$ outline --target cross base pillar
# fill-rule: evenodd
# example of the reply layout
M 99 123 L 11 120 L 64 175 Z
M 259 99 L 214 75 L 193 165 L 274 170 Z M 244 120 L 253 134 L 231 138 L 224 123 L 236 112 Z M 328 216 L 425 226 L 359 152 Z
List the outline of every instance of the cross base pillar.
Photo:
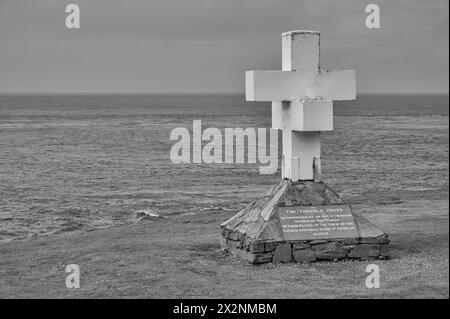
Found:
M 317 180 L 317 174 L 320 169 L 320 132 L 302 132 L 286 130 L 283 130 L 283 148 L 282 171 L 282 177 L 293 181 L 304 180 Z

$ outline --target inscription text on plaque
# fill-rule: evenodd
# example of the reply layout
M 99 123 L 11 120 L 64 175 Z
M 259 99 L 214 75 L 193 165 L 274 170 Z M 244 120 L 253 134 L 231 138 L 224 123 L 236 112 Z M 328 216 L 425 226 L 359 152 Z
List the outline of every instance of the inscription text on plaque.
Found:
M 353 238 L 358 237 L 358 234 L 353 216 L 349 205 L 326 205 L 322 206 L 302 206 L 278 207 L 278 214 L 285 240 L 305 240 L 324 239 Z

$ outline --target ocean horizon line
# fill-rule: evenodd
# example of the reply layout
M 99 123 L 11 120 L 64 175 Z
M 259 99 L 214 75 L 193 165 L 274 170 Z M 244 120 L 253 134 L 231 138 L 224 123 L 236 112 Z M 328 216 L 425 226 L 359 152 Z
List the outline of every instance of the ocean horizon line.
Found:
M 189 93 L 177 92 L 147 92 L 78 92 L 0 92 L 0 96 L 65 96 L 63 95 L 72 96 L 76 96 L 80 95 L 89 96 L 124 96 L 128 95 L 133 96 L 205 96 L 245 96 L 245 93 L 241 92 L 193 92 Z M 448 96 L 450 92 L 358 92 L 357 95 L 362 95 L 366 96 L 371 95 L 413 95 Z

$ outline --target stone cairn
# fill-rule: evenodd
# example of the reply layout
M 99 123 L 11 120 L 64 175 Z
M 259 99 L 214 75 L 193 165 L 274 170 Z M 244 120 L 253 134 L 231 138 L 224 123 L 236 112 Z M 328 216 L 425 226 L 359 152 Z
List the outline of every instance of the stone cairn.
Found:
M 317 183 L 309 181 L 294 183 L 288 180 L 283 180 L 272 188 L 266 195 L 248 205 L 247 207 L 221 225 L 221 244 L 222 248 L 241 259 L 254 264 L 265 263 L 313 262 L 320 260 L 360 259 L 375 258 L 385 259 L 389 257 L 388 245 L 389 241 L 387 234 L 378 229 L 362 216 L 352 211 L 359 235 L 357 238 L 285 241 L 277 213 L 277 207 L 324 205 L 343 204 L 343 200 L 323 182 Z

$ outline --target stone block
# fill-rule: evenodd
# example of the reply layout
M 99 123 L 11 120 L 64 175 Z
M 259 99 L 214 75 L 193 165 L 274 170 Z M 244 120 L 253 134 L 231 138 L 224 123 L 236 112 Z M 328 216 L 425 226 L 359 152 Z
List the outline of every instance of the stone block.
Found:
M 300 263 L 307 262 L 311 262 L 316 260 L 316 257 L 314 251 L 311 249 L 303 249 L 299 250 L 293 250 L 293 253 L 292 251 L 294 261 Z
M 228 239 L 230 237 L 231 231 L 228 229 L 224 227 L 223 230 L 223 236 Z
M 235 232 L 231 232 L 229 236 L 229 239 L 232 240 L 236 241 L 239 240 L 240 234 L 238 231 L 233 231 Z
M 299 250 L 303 249 L 310 248 L 310 244 L 308 243 L 294 243 L 293 246 L 293 250 Z
M 254 258 L 252 262 L 254 264 L 259 264 L 272 262 L 273 256 L 273 254 L 269 253 L 263 253 L 259 254 L 255 254 Z
M 382 244 L 380 247 L 380 256 L 387 258 L 390 258 L 391 256 L 389 246 L 388 244 Z
M 353 249 L 348 253 L 348 257 L 351 258 L 355 258 L 374 257 L 378 257 L 380 254 L 380 245 L 376 244 L 359 244 Z
M 321 240 L 321 239 L 318 240 L 313 240 L 309 242 L 312 245 L 322 244 L 327 243 L 330 241 L 326 239 Z
M 254 242 L 250 244 L 250 252 L 254 253 L 258 253 L 265 252 L 265 243 L 263 242 Z
M 389 240 L 387 235 L 384 234 L 376 237 L 372 237 L 360 238 L 359 242 L 363 244 L 382 244 L 389 243 Z
M 357 213 L 353 212 L 353 214 L 355 221 L 357 225 L 358 231 L 360 235 L 360 240 L 364 238 L 374 238 L 385 235 L 384 232 L 383 232 L 370 223 L 366 218 L 361 215 Z
M 253 253 L 239 249 L 235 249 L 233 248 L 229 250 L 231 254 L 239 259 L 240 259 L 253 264 L 258 264 L 271 262 L 273 254 L 267 253 Z
M 231 248 L 237 248 L 242 249 L 242 243 L 241 241 L 227 240 L 227 246 Z
M 281 244 L 276 247 L 273 257 L 273 262 L 274 264 L 281 263 L 288 263 L 292 261 L 292 252 L 291 245 L 289 244 Z
M 322 259 L 329 260 L 340 259 L 345 258 L 347 254 L 347 250 L 346 249 L 342 247 L 342 245 L 337 242 L 330 242 L 328 243 L 315 245 L 314 248 L 315 254 L 317 259 Z
M 267 252 L 271 252 L 275 249 L 276 245 L 275 243 L 271 242 L 267 242 L 265 245 L 265 251 Z
M 355 238 L 348 238 L 346 239 L 340 239 L 339 242 L 340 243 L 344 246 L 356 245 L 358 244 L 358 240 Z
M 244 236 L 243 237 L 241 240 L 242 244 L 242 249 L 249 251 L 250 251 L 250 246 L 252 242 L 251 241 L 248 237 Z

